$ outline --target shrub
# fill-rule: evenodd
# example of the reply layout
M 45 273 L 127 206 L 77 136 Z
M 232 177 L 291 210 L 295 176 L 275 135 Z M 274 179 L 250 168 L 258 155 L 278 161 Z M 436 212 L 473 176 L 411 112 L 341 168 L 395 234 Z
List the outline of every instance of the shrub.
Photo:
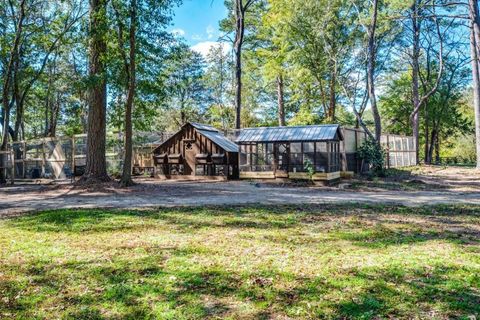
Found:
M 359 147 L 358 152 L 359 157 L 364 163 L 368 164 L 370 172 L 375 175 L 383 175 L 385 170 L 385 152 L 379 143 L 378 143 L 373 139 L 369 138 Z
M 312 163 L 309 159 L 306 159 L 305 162 L 305 168 L 309 177 L 310 180 L 313 180 L 313 177 L 315 173 L 315 170 Z

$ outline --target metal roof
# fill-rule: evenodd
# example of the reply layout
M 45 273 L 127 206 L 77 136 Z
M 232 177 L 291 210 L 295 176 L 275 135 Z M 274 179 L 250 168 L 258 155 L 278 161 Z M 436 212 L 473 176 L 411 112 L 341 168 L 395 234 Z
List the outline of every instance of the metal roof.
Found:
M 235 139 L 237 143 L 248 142 L 282 142 L 305 141 L 320 141 L 343 140 L 343 136 L 340 129 L 340 126 L 336 124 L 330 125 L 320 125 L 300 126 L 278 127 L 272 127 L 250 128 L 242 129 L 239 136 Z
M 239 150 L 239 146 L 225 137 L 224 135 L 217 131 L 206 130 L 202 130 L 197 128 L 197 131 L 216 144 L 227 152 L 238 152 Z
M 202 130 L 209 131 L 217 132 L 219 131 L 215 128 L 209 125 L 193 122 L 189 122 L 190 124 L 191 125 L 198 130 Z
M 180 133 L 187 124 L 189 124 L 195 128 L 198 132 L 206 137 L 223 149 L 227 152 L 239 152 L 239 146 L 227 138 L 215 128 L 209 125 L 202 124 L 193 122 L 189 122 L 183 126 L 178 132 L 172 135 L 167 139 L 160 144 L 157 148 L 155 148 L 153 152 L 155 153 L 165 144 L 170 140 L 174 138 L 176 135 Z
M 209 139 L 227 152 L 238 152 L 239 148 L 237 144 L 228 139 L 215 128 L 209 125 L 201 124 L 202 123 L 189 122 L 193 127 L 197 129 L 197 131 Z

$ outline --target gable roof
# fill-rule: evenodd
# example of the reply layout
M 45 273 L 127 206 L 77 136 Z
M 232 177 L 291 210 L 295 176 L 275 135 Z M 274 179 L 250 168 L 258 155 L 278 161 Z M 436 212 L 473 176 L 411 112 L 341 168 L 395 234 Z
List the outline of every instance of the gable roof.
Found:
M 327 125 L 294 126 L 285 127 L 270 127 L 250 128 L 242 129 L 239 136 L 235 139 L 237 143 L 248 142 L 289 142 L 312 141 L 326 141 L 343 140 L 343 136 L 339 124 L 331 124 Z
M 201 134 L 227 152 L 239 152 L 239 146 L 235 143 L 225 137 L 225 136 L 212 126 L 193 122 L 187 122 L 182 128 L 156 148 L 154 152 L 159 149 L 170 140 L 172 139 L 183 130 L 185 126 L 190 125 L 195 128 L 197 132 Z

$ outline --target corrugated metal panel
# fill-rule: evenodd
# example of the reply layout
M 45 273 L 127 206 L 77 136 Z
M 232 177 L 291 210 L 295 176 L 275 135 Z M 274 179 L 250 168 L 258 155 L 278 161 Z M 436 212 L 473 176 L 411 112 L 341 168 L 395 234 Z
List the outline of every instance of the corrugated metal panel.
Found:
M 340 133 L 337 138 L 336 134 L 340 129 L 339 125 L 316 125 L 314 126 L 279 127 L 249 128 L 243 129 L 235 142 L 275 142 L 286 141 L 284 142 L 293 141 L 326 141 L 340 139 L 344 139 Z
M 209 125 L 201 124 L 202 123 L 189 122 L 193 127 L 199 130 L 203 130 L 208 131 L 217 132 L 219 131 L 215 128 Z
M 233 142 L 229 140 L 219 132 L 215 132 L 207 130 L 201 130 L 197 129 L 199 133 L 200 133 L 223 149 L 227 152 L 238 152 L 239 150 L 239 146 Z

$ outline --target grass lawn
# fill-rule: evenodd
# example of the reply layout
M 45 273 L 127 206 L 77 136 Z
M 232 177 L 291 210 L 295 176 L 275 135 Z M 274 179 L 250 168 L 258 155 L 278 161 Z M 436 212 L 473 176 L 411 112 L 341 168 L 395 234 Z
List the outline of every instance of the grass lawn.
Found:
M 175 208 L 149 211 L 87 210 L 48 211 L 23 217 L 0 220 L 0 319 L 203 319 L 207 318 L 256 319 L 287 319 L 340 318 L 344 319 L 417 318 L 439 319 L 448 318 L 472 319 L 480 316 L 480 207 L 452 206 L 413 208 L 381 206 L 343 206 L 326 205 L 314 207 L 282 206 L 275 207 Z

